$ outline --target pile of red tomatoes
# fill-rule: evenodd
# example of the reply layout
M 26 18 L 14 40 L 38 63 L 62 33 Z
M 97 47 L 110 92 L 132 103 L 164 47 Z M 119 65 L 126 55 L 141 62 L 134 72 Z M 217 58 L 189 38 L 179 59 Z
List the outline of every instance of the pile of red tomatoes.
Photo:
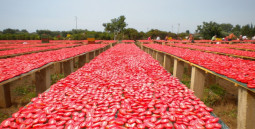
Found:
M 122 129 L 126 128 L 133 129 L 188 129 L 220 129 L 219 118 L 216 118 L 211 115 L 212 109 L 206 106 L 201 100 L 194 96 L 193 91 L 189 90 L 185 85 L 181 84 L 177 78 L 173 77 L 155 60 L 148 54 L 142 51 L 133 44 L 120 44 L 104 52 L 75 72 L 51 86 L 49 91 L 39 95 L 31 100 L 32 104 L 28 105 L 12 115 L 12 117 L 2 122 L 0 128 L 33 128 L 76 129 L 80 128 L 93 129 Z

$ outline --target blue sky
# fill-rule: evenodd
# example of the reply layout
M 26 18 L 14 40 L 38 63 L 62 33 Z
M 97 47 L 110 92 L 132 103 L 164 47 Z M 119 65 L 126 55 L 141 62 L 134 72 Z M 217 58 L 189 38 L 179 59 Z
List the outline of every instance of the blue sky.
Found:
M 63 30 L 70 30 L 75 28 L 75 16 L 78 16 L 78 29 L 84 29 L 100 31 L 104 31 L 103 23 L 110 22 L 111 19 L 119 17 L 121 15 L 125 15 L 128 28 L 134 28 L 140 31 L 147 31 L 151 29 L 158 29 L 160 30 L 178 32 L 178 24 L 180 24 L 179 32 L 184 32 L 188 30 L 195 32 L 197 25 L 201 25 L 203 21 L 209 22 L 210 21 L 214 21 L 220 23 L 230 23 L 234 25 L 238 24 L 243 25 L 252 23 L 255 24 L 255 0 L 188 0 L 1 0 L 0 9 L 0 31 L 7 28 L 20 29 L 26 29 L 30 32 L 35 32 L 36 29 Z

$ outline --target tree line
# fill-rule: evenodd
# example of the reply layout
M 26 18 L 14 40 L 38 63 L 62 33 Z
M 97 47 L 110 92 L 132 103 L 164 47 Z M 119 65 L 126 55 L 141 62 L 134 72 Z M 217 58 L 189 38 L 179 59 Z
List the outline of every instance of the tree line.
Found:
M 223 38 L 227 36 L 232 33 L 238 37 L 241 35 L 244 36 L 248 36 L 246 37 L 250 38 L 254 36 L 255 36 L 255 26 L 253 26 L 252 22 L 251 24 L 247 24 L 242 26 L 238 24 L 236 25 L 235 26 L 229 23 L 224 23 L 220 24 L 212 21 L 208 22 L 203 22 L 203 24 L 202 25 L 198 25 L 197 28 L 196 32 L 198 35 L 199 36 L 204 39 L 211 39 L 215 34 L 218 37 Z
M 103 32 L 99 31 L 90 31 L 86 29 L 73 29 L 69 31 L 62 31 L 40 30 L 36 30 L 36 32 L 29 33 L 27 30 L 23 29 L 22 30 L 16 29 L 7 28 L 0 32 L 0 40 L 40 40 L 43 35 L 47 35 L 50 40 L 85 40 L 89 37 L 93 37 L 97 40 L 138 40 L 147 39 L 150 35 L 153 40 L 158 36 L 163 40 L 166 36 L 171 37 L 174 39 L 182 39 L 186 38 L 190 34 L 188 29 L 186 32 L 176 34 L 176 33 L 158 30 L 159 29 L 152 29 L 147 32 L 139 31 L 134 28 L 126 28 L 128 24 L 125 21 L 126 19 L 124 15 L 117 18 L 111 19 L 111 21 L 107 23 L 103 23 L 102 26 L 105 28 Z M 217 37 L 224 37 L 233 32 L 236 36 L 243 35 L 249 37 L 253 37 L 255 34 L 255 27 L 251 24 L 243 25 L 245 26 L 237 25 L 233 26 L 232 24 L 228 23 L 224 23 L 220 24 L 212 21 L 208 22 L 203 22 L 203 24 L 197 26 L 197 29 L 194 35 L 195 39 L 211 39 L 212 36 L 217 35 Z

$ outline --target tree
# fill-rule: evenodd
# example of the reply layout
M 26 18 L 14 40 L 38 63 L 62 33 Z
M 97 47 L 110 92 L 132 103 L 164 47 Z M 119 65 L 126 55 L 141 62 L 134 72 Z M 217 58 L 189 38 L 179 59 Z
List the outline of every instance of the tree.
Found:
M 205 39 L 211 39 L 212 36 L 217 35 L 217 37 L 223 36 L 222 35 L 221 33 L 222 29 L 218 23 L 210 21 L 209 23 L 207 22 L 203 22 L 203 25 L 198 25 L 197 28 L 196 32 L 200 33 L 201 36 Z
M 20 30 L 8 28 L 3 30 L 3 34 L 14 34 L 18 32 Z
M 133 40 L 137 40 L 138 38 L 139 33 L 136 29 L 132 28 L 126 28 L 128 29 L 124 29 L 124 31 L 123 31 L 125 35 L 126 37 L 127 35 L 127 39 Z
M 232 30 L 232 34 L 233 32 L 235 36 L 236 34 L 237 36 L 241 34 L 240 31 L 241 31 L 241 27 L 238 23 Z
M 186 34 L 188 34 L 189 36 L 190 32 L 189 30 L 188 30 L 186 30 Z
M 118 34 L 122 33 L 124 29 L 127 25 L 126 21 L 125 23 L 125 19 L 126 19 L 124 15 L 121 16 L 117 18 L 111 19 L 111 22 L 109 23 L 103 23 L 104 28 L 105 26 L 105 31 L 112 33 L 114 33 L 114 40 L 116 40 L 116 38 L 118 35 Z
M 233 25 L 229 23 L 224 23 L 220 24 L 220 26 L 222 30 L 223 31 L 229 33 L 232 31 L 233 27 Z

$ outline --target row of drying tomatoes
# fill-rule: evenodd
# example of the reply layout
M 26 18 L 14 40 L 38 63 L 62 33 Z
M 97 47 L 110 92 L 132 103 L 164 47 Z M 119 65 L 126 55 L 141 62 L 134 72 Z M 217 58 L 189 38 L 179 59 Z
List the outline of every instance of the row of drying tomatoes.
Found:
M 187 129 L 220 129 L 219 118 L 213 117 L 210 113 L 213 109 L 206 106 L 201 100 L 194 96 L 193 92 L 184 85 L 180 83 L 178 79 L 172 76 L 155 60 L 148 54 L 142 51 L 133 44 L 119 44 L 114 47 L 104 52 L 75 72 L 51 86 L 49 91 L 38 95 L 38 97 L 32 99 L 32 104 L 22 108 L 17 112 L 12 115 L 12 117 L 3 121 L 0 127 L 5 128 L 37 128 L 76 129 L 80 128 L 93 129 L 123 129 L 127 128 L 132 129 Z
M 58 45 L 51 46 L 39 47 L 34 47 L 24 48 L 16 49 L 8 50 L 0 51 L 0 56 L 4 56 L 18 54 L 27 53 L 29 52 L 40 51 L 52 49 L 58 49 L 68 47 L 75 46 L 78 44 L 60 44 Z
M 232 44 L 213 44 L 199 43 L 195 43 L 194 45 L 204 46 L 213 47 L 218 47 L 216 48 L 222 47 L 234 49 L 242 49 L 255 50 L 255 44 L 246 43 Z
M 249 88 L 255 88 L 255 61 L 245 60 L 239 58 L 235 58 L 216 54 L 202 52 L 200 51 L 193 50 L 181 48 L 166 46 L 155 44 L 144 44 L 145 46 L 171 54 L 177 56 L 186 60 L 192 63 L 199 65 L 217 73 L 228 77 L 236 80 L 243 83 L 246 83 Z
M 201 46 L 193 45 L 183 44 L 179 44 L 173 43 L 175 44 L 170 44 L 168 45 L 174 46 L 186 48 L 196 49 L 206 51 L 214 52 L 218 52 L 228 54 L 240 56 L 251 57 L 255 58 L 255 52 L 245 51 L 233 49 L 220 47 L 211 47 Z
M 17 56 L 12 58 L 2 59 L 0 59 L 0 82 L 14 77 L 19 75 L 30 71 L 34 69 L 39 68 L 51 62 L 61 61 L 61 60 L 76 56 L 77 55 L 94 50 L 100 48 L 107 46 L 104 44 L 90 44 L 92 45 L 88 45 L 71 48 L 65 48 L 58 50 L 44 52 L 34 53 L 26 55 Z

